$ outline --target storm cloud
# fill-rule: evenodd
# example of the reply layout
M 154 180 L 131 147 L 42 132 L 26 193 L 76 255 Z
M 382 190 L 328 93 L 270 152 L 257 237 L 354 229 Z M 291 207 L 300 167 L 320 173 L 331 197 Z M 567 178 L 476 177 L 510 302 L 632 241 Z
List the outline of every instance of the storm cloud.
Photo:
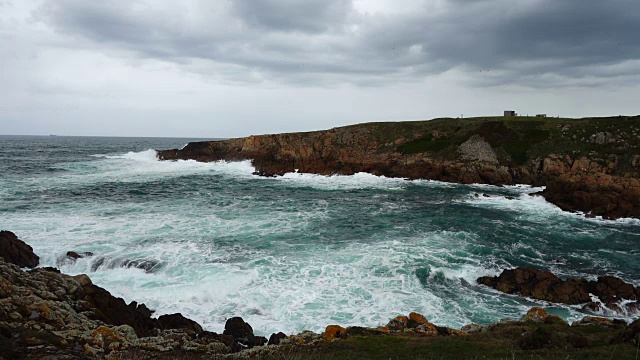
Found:
M 541 86 L 531 76 L 552 75 L 558 79 L 597 79 L 601 81 L 625 75 L 637 75 L 640 70 L 640 5 L 634 0 L 615 0 L 604 2 L 597 0 L 452 0 L 441 2 L 439 6 L 429 6 L 429 2 L 416 2 L 414 11 L 394 14 L 372 13 L 348 0 L 240 0 L 224 2 L 172 2 L 167 6 L 158 6 L 159 2 L 89 2 L 78 0 L 62 0 L 48 3 L 38 11 L 37 18 L 57 31 L 84 40 L 87 46 L 103 47 L 106 43 L 113 51 L 128 50 L 137 56 L 184 63 L 194 59 L 203 61 L 207 71 L 249 82 L 267 78 L 308 83 L 335 81 L 367 85 L 410 80 L 458 68 L 467 71 L 486 71 L 485 80 L 500 84 L 515 81 L 522 85 Z M 246 79 L 238 79 L 238 69 L 248 74 Z
M 0 130 L 0 134 L 140 135 L 229 137 L 270 132 L 314 130 L 367 121 L 387 121 L 498 114 L 509 108 L 519 112 L 569 116 L 638 114 L 637 95 L 640 89 L 640 3 L 636 0 L 259 0 L 103 0 L 0 0 Z

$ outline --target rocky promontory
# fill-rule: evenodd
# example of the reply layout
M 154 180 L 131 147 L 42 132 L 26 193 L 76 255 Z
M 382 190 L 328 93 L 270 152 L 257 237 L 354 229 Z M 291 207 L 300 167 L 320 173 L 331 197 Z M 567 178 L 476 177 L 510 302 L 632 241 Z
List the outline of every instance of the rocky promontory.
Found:
M 254 335 L 252 327 L 240 317 L 228 318 L 222 335 L 208 331 L 196 322 L 178 314 L 169 314 L 154 318 L 152 310 L 134 301 L 128 304 L 122 299 L 111 295 L 107 290 L 93 284 L 87 275 L 68 276 L 51 267 L 28 269 L 37 265 L 37 258 L 30 247 L 7 230 L 0 233 L 0 359 L 318 359 L 411 359 L 422 358 L 457 359 L 552 358 L 606 358 L 615 352 L 619 359 L 632 358 L 640 345 L 640 319 L 628 325 L 625 321 L 588 316 L 570 325 L 563 319 L 540 308 L 533 308 L 519 319 L 506 319 L 491 325 L 468 324 L 459 330 L 433 324 L 423 315 L 415 312 L 393 318 L 384 326 L 372 328 L 331 324 L 320 334 L 307 331 L 292 335 L 273 333 L 269 339 Z M 626 287 L 618 286 L 616 291 L 628 291 Z M 36 261 L 25 265 L 24 258 Z
M 608 219 L 631 217 L 640 218 L 640 117 L 621 117 L 573 119 L 514 117 L 495 118 L 439 119 L 424 121 L 361 124 L 322 131 L 264 135 L 218 141 L 194 142 L 181 149 L 157 151 L 160 160 L 234 161 L 251 160 L 257 174 L 267 176 L 282 175 L 289 172 L 313 173 L 327 175 L 340 174 L 349 175 L 359 172 L 412 179 L 427 179 L 465 184 L 476 183 L 496 185 L 526 184 L 536 186 L 547 186 L 541 195 L 564 210 L 584 212 L 591 216 L 601 216 Z

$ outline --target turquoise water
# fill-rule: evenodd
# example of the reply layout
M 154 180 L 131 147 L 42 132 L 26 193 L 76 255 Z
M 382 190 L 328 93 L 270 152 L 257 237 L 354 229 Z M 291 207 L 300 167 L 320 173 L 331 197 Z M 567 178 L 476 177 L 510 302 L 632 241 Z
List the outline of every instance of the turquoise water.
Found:
M 584 316 L 577 306 L 557 306 L 497 293 L 474 283 L 478 276 L 498 274 L 504 267 L 527 266 L 551 270 L 561 275 L 592 278 L 609 273 L 640 286 L 640 222 L 634 219 L 608 222 L 563 212 L 531 193 L 541 190 L 524 186 L 500 188 L 383 178 L 366 174 L 327 177 L 305 174 L 290 174 L 276 178 L 255 177 L 250 162 L 229 163 L 157 162 L 153 149 L 181 147 L 191 140 L 183 139 L 0 136 L 0 228 L 14 231 L 41 256 L 43 266 L 57 266 L 69 274 L 88 273 L 95 283 L 130 301 L 144 302 L 159 314 L 180 312 L 204 325 L 208 330 L 220 332 L 227 317 L 242 316 L 258 333 L 320 331 L 328 324 L 378 326 L 395 316 L 417 310 L 435 323 L 456 327 L 472 322 L 483 324 L 521 315 L 532 305 L 550 306 L 551 311 L 571 320 Z M 95 256 L 70 263 L 60 260 L 68 250 L 95 252 Z M 145 260 L 158 264 L 150 271 L 122 266 L 126 260 Z M 476 193 L 492 195 L 475 197 Z

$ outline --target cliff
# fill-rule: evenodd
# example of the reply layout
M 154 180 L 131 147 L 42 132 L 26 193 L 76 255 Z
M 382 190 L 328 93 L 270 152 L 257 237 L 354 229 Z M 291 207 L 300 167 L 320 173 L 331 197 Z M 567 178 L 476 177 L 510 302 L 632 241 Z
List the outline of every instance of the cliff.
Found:
M 157 156 L 162 160 L 192 159 L 207 162 L 222 160 L 230 161 L 251 160 L 259 175 L 272 176 L 294 171 L 327 175 L 366 172 L 379 175 L 412 179 L 427 179 L 466 184 L 477 183 L 496 185 L 526 184 L 547 187 L 541 195 L 564 210 L 579 211 L 609 219 L 628 217 L 640 218 L 640 116 L 576 119 L 517 117 L 453 119 L 447 118 L 426 121 L 370 123 L 311 132 L 262 135 L 219 141 L 189 143 L 185 148 L 159 151 Z

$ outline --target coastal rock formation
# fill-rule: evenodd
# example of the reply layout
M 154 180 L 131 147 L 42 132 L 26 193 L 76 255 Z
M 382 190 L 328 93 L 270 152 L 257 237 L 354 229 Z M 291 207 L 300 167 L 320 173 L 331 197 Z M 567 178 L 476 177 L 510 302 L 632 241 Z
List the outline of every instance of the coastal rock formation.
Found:
M 274 176 L 296 171 L 326 175 L 340 174 L 347 175 L 359 172 L 412 179 L 427 179 L 466 184 L 477 183 L 496 185 L 525 184 L 548 187 L 541 195 L 564 210 L 579 211 L 609 219 L 625 217 L 640 217 L 640 169 L 636 157 L 640 151 L 640 140 L 630 132 L 616 131 L 617 127 L 640 125 L 640 117 L 591 119 L 549 119 L 545 120 L 480 118 L 476 119 L 441 119 L 419 122 L 361 124 L 321 131 L 254 136 L 228 140 L 190 143 L 182 149 L 158 151 L 160 160 L 234 161 L 251 160 L 257 175 Z M 589 132 L 594 135 L 585 139 Z
M 524 268 L 517 268 L 503 271 L 499 276 L 491 277 L 487 276 L 478 278 L 477 282 L 505 293 L 514 294 L 557 303 L 572 304 L 586 304 L 584 309 L 596 311 L 605 308 L 615 312 L 625 312 L 618 303 L 622 300 L 635 300 L 625 305 L 626 311 L 638 311 L 638 301 L 640 297 L 640 289 L 613 276 L 604 276 L 598 277 L 597 281 L 588 281 L 584 279 L 572 279 L 562 280 L 550 272 Z M 600 302 L 594 302 L 592 296 L 596 297 Z
M 34 253 L 32 247 L 20 240 L 13 232 L 2 230 L 0 233 L 0 258 L 3 258 L 7 262 L 18 266 L 31 268 L 36 267 L 39 263 L 39 257 Z

